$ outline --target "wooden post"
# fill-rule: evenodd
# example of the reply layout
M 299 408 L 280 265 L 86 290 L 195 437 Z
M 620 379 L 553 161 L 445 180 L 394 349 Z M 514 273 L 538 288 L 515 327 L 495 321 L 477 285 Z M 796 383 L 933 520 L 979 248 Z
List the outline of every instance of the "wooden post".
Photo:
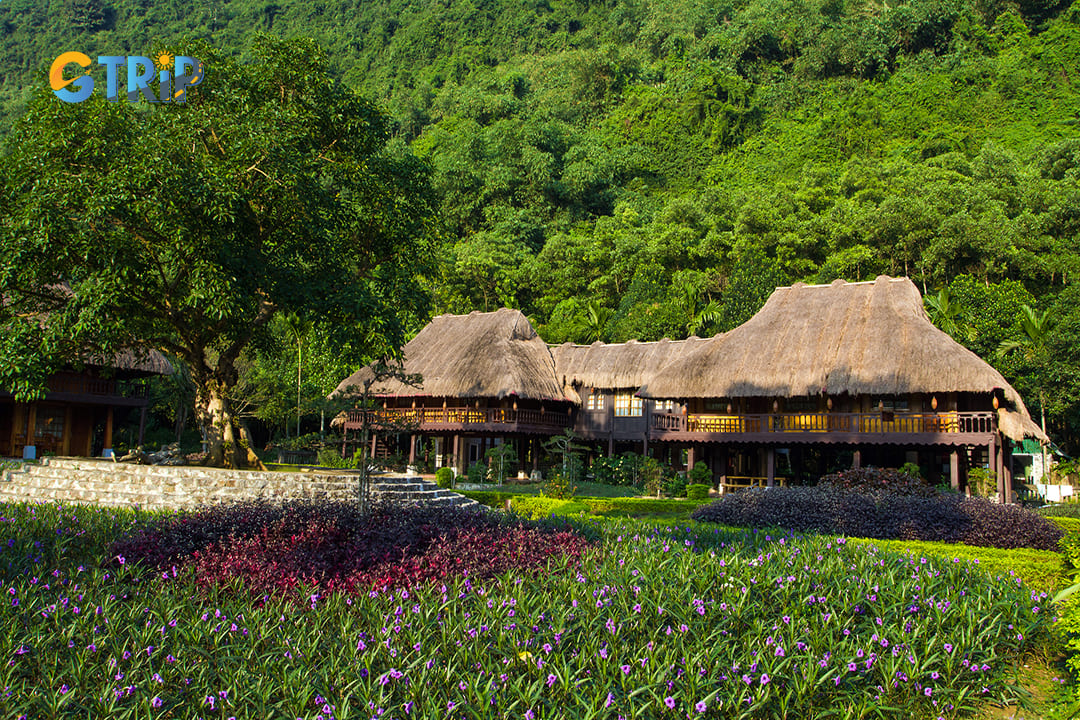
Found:
M 107 411 L 104 443 L 103 456 L 110 456 L 112 453 L 113 429 L 114 419 L 114 410 L 112 406 L 108 406 Z
M 729 458 L 729 451 L 726 445 L 720 448 L 719 456 L 720 473 L 719 486 L 718 490 L 722 490 L 724 485 L 726 484 Z
M 27 426 L 25 446 L 35 446 L 36 444 L 35 438 L 36 428 L 36 419 L 37 403 L 32 403 L 28 406 L 27 413 Z
M 861 468 L 861 449 L 856 449 L 853 453 L 853 469 L 857 469 Z
M 773 487 L 775 482 L 775 457 L 776 455 L 775 448 L 769 447 L 766 453 L 766 471 L 767 487 Z
M 532 440 L 532 470 L 539 470 L 539 439 L 535 437 Z
M 65 408 L 65 413 L 62 440 L 61 454 L 65 456 L 70 455 L 70 448 L 72 432 L 72 407 L 68 404 Z
M 140 413 L 140 417 L 137 441 L 137 446 L 142 446 L 144 442 L 145 431 L 147 415 L 147 406 L 142 406 Z
M 528 438 L 523 435 L 518 437 L 518 463 L 519 471 L 523 473 L 525 470 L 527 455 L 527 448 Z
M 607 456 L 610 458 L 614 455 L 614 435 L 613 430 L 609 430 L 608 439 L 608 445 Z
M 410 441 L 409 458 L 408 462 L 409 466 L 415 466 L 416 444 L 416 435 L 412 434 L 410 437 Z
M 455 434 L 453 437 L 453 452 L 451 458 L 451 465 L 458 475 L 461 471 L 459 466 L 460 452 L 460 448 L 461 444 L 459 435 Z
M 695 461 L 695 447 L 692 445 L 690 445 L 687 452 L 687 457 L 686 468 L 687 474 L 693 468 Z
M 959 492 L 960 488 L 959 463 L 959 455 L 958 450 L 954 447 L 950 452 L 949 456 L 950 476 L 950 484 L 953 490 Z
M 1004 502 L 1002 495 L 1003 490 L 1002 487 L 1000 474 L 998 473 L 997 460 L 998 446 L 996 435 L 992 434 L 988 445 L 987 465 L 990 471 L 995 474 L 996 490 L 998 494 L 999 502 Z
M 1002 474 L 1004 489 L 1006 494 L 1005 496 L 1010 504 L 1013 500 L 1013 485 L 1012 456 L 1011 449 L 1006 442 L 1002 442 Z

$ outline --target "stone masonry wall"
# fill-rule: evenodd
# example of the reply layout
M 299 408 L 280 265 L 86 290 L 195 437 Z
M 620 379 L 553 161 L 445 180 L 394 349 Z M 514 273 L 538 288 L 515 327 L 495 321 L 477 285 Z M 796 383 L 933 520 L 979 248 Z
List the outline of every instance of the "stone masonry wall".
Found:
M 358 475 L 336 472 L 268 472 L 185 466 L 146 466 L 83 458 L 45 458 L 39 464 L 25 463 L 18 469 L 5 469 L 0 477 L 0 501 L 18 502 L 50 500 L 108 505 L 139 506 L 148 509 L 184 508 L 219 502 L 255 499 L 283 500 L 301 498 L 356 499 L 358 491 Z

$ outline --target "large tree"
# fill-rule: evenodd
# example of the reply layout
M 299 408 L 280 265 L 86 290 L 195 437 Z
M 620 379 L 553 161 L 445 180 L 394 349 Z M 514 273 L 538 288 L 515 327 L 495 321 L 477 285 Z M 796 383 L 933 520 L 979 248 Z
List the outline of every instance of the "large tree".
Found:
M 61 365 L 130 348 L 162 351 L 186 363 L 196 388 L 196 416 L 208 434 L 211 462 L 230 464 L 240 458 L 228 393 L 237 380 L 236 362 L 243 352 L 267 338 L 269 321 L 278 312 L 319 323 L 355 364 L 396 351 L 405 329 L 427 313 L 427 297 L 416 281 L 432 258 L 432 205 L 426 168 L 400 144 L 389 141 L 386 118 L 378 109 L 331 78 L 321 51 L 310 41 L 280 41 L 261 36 L 251 50 L 252 62 L 241 64 L 201 43 L 169 49 L 201 59 L 206 77 L 183 104 L 108 103 L 99 91 L 78 105 L 61 102 L 43 87 L 15 129 L 5 150 L 0 191 L 0 383 L 27 399 L 41 393 L 48 373 Z

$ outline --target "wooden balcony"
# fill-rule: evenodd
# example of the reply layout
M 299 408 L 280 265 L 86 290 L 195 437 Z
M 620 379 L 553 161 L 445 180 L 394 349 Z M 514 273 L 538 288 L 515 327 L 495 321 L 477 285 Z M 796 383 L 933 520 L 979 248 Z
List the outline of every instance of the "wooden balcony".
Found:
M 60 373 L 48 378 L 45 401 L 124 406 L 140 406 L 147 405 L 149 390 L 147 383 L 93 377 L 71 373 Z M 11 397 L 11 393 L 7 391 L 0 391 L 0 397 Z
M 344 428 L 349 431 L 363 428 L 366 413 L 369 426 L 381 430 L 396 429 L 402 431 L 472 433 L 517 433 L 547 435 L 559 434 L 572 425 L 572 417 L 565 412 L 529 409 L 448 407 L 444 408 L 392 408 L 377 410 L 347 410 Z
M 947 444 L 952 445 L 985 444 L 996 431 L 996 415 L 992 412 L 891 413 L 876 412 L 872 413 L 784 413 L 735 415 L 725 414 L 659 414 L 652 416 L 650 439 L 669 441 L 716 442 L 822 443 L 896 444 Z

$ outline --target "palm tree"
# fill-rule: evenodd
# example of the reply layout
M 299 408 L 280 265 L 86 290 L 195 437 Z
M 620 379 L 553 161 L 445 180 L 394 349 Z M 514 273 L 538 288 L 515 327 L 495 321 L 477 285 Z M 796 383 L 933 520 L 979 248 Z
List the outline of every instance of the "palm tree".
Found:
M 929 318 L 934 325 L 951 336 L 956 337 L 962 334 L 961 322 L 962 318 L 962 308 L 953 301 L 947 288 L 941 288 L 936 295 L 926 295 L 923 300 L 928 308 Z
M 688 334 L 693 335 L 698 335 L 703 329 L 720 320 L 722 312 L 722 306 L 714 300 L 710 299 L 703 308 L 694 315 L 686 327 Z
M 1053 328 L 1053 320 L 1050 316 L 1049 310 L 1044 311 L 1040 314 L 1025 303 L 1021 308 L 1020 326 L 1023 334 L 1020 338 L 1002 341 L 997 350 L 997 354 L 1002 357 L 1017 351 L 1022 352 L 1025 360 L 1030 363 L 1035 361 L 1046 350 Z M 1046 436 L 1045 403 L 1045 393 L 1041 382 L 1038 388 L 1041 418 L 1041 428 Z M 1043 472 L 1047 473 L 1046 462 L 1046 448 L 1043 444 Z
M 586 306 L 586 316 L 582 322 L 581 329 L 585 337 L 585 342 L 590 343 L 594 341 L 602 340 L 607 325 L 613 314 L 613 310 L 606 308 L 600 306 L 595 299 L 590 299 Z

